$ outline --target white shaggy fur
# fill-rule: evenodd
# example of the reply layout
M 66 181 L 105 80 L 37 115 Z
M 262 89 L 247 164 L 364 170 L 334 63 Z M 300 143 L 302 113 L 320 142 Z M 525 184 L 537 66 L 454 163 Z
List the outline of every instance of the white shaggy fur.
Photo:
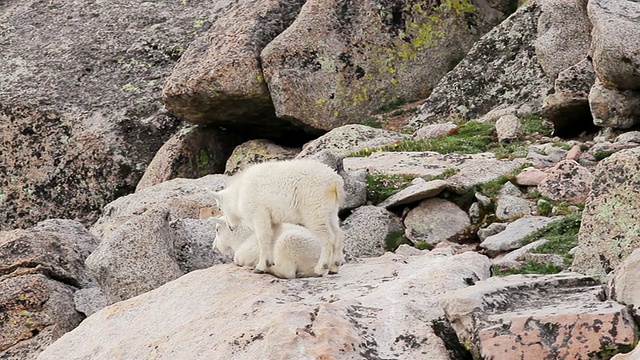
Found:
M 315 233 L 322 240 L 322 250 L 314 273 L 318 275 L 324 275 L 328 272 L 337 274 L 339 266 L 343 263 L 343 236 L 339 226 L 338 210 L 344 201 L 345 195 L 343 179 L 332 169 L 320 162 L 309 159 L 269 162 L 253 165 L 230 179 L 226 189 L 214 194 L 219 206 L 229 225 L 232 229 L 244 223 L 256 233 L 259 251 L 259 258 L 254 270 L 264 272 L 274 264 L 273 245 L 275 226 L 284 223 L 300 224 Z
M 316 276 L 314 270 L 321 254 L 321 240 L 309 230 L 301 226 L 287 223 L 276 226 L 274 233 L 274 256 L 275 264 L 266 271 L 273 275 L 282 278 L 309 277 Z M 228 227 L 225 218 L 213 218 L 217 221 L 215 246 L 222 254 L 233 255 L 233 260 L 236 265 L 253 267 L 258 263 L 259 252 L 257 238 L 252 230 L 243 224 L 232 230 Z

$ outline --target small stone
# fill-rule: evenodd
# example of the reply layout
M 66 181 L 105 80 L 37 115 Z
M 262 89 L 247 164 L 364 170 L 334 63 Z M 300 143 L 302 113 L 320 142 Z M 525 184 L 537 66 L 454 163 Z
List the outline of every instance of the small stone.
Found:
M 498 139 L 500 142 L 516 140 L 523 135 L 524 131 L 522 124 L 518 118 L 514 115 L 505 115 L 496 121 L 495 127 Z
M 518 185 L 529 186 L 536 186 L 545 179 L 548 175 L 547 173 L 539 169 L 533 167 L 529 167 L 524 169 L 515 177 L 515 181 Z
M 435 124 L 424 126 L 418 130 L 412 136 L 417 139 L 427 139 L 441 137 L 449 135 L 453 133 L 457 130 L 459 126 L 451 122 L 440 124 Z

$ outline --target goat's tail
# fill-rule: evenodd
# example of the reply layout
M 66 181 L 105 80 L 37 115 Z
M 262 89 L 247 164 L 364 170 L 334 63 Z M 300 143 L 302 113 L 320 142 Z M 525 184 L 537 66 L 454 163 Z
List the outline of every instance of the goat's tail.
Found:
M 329 200 L 336 202 L 339 206 L 343 205 L 345 201 L 346 195 L 344 187 L 344 182 L 342 177 L 338 176 L 333 180 L 329 189 Z

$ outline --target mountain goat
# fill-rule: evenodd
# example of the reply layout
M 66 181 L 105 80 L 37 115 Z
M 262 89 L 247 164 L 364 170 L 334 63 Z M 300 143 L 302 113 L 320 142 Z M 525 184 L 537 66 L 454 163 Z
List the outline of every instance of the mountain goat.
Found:
M 274 258 L 275 264 L 269 268 L 267 272 L 280 278 L 311 277 L 316 276 L 314 271 L 319 259 L 321 251 L 321 240 L 309 230 L 301 226 L 287 223 L 276 225 L 274 232 Z M 236 229 L 231 229 L 224 218 L 213 218 L 216 222 L 216 238 L 214 242 L 214 247 L 224 254 L 233 255 L 233 260 L 236 265 L 253 267 L 258 263 L 259 251 L 257 238 L 252 230 L 244 224 L 240 224 Z
M 324 275 L 328 272 L 337 274 L 339 266 L 343 263 L 343 236 L 339 226 L 338 211 L 345 198 L 345 193 L 343 179 L 332 169 L 316 160 L 306 159 L 259 163 L 248 168 L 230 178 L 226 188 L 213 194 L 230 228 L 235 228 L 244 223 L 255 232 L 259 250 L 259 258 L 255 268 L 255 272 L 266 272 L 274 263 L 273 247 L 274 229 L 277 225 L 284 223 L 300 224 L 315 233 L 321 240 L 321 253 L 314 271 L 316 275 Z

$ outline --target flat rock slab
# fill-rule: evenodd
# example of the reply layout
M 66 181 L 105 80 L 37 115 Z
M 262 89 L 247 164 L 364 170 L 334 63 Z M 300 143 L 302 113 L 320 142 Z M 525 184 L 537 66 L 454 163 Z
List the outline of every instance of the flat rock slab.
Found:
M 355 157 L 345 158 L 343 162 L 345 170 L 352 170 L 366 169 L 370 172 L 382 173 L 388 175 L 409 175 L 426 178 L 444 175 L 445 171 L 456 170 L 456 174 L 448 178 L 449 188 L 459 193 L 463 193 L 476 185 L 493 180 L 514 170 L 517 165 L 511 161 L 497 160 L 492 153 L 468 154 L 443 154 L 428 151 L 426 152 L 377 152 L 367 157 Z
M 489 277 L 490 260 L 477 252 L 450 256 L 404 256 L 388 253 L 383 256 L 344 265 L 338 275 L 320 278 L 281 280 L 268 275 L 253 274 L 250 270 L 226 264 L 192 272 L 155 290 L 108 307 L 92 315 L 40 355 L 40 359 L 136 359 L 143 358 L 170 359 L 219 358 L 221 354 L 237 359 L 357 359 L 392 358 L 446 360 L 461 357 L 462 353 L 447 348 L 453 341 L 443 341 L 434 330 L 445 316 L 436 299 L 439 295 Z
M 448 184 L 447 181 L 441 180 L 426 181 L 421 178 L 417 178 L 412 181 L 412 185 L 391 196 L 378 205 L 382 207 L 389 208 L 407 204 L 436 196 L 444 190 Z
M 425 200 L 407 214 L 404 222 L 406 229 L 405 236 L 413 241 L 422 241 L 432 244 L 436 244 L 448 240 L 457 242 L 457 238 L 464 235 L 471 224 L 469 217 L 465 211 L 461 209 L 454 203 L 440 198 L 433 198 Z
M 505 277 L 493 277 L 474 286 L 449 293 L 443 296 L 441 303 L 461 342 L 470 345 L 474 358 L 493 359 L 592 359 L 597 352 L 630 345 L 637 341 L 633 319 L 628 308 L 616 302 L 598 300 L 602 290 L 601 284 L 592 278 L 576 273 L 564 273 L 553 275 L 516 275 Z
M 544 227 L 550 223 L 558 220 L 562 217 L 555 217 L 551 218 L 542 216 L 525 216 L 507 225 L 505 230 L 497 234 L 487 237 L 479 246 L 483 248 L 494 251 L 505 251 L 517 249 L 523 246 L 522 241 L 526 236 Z

